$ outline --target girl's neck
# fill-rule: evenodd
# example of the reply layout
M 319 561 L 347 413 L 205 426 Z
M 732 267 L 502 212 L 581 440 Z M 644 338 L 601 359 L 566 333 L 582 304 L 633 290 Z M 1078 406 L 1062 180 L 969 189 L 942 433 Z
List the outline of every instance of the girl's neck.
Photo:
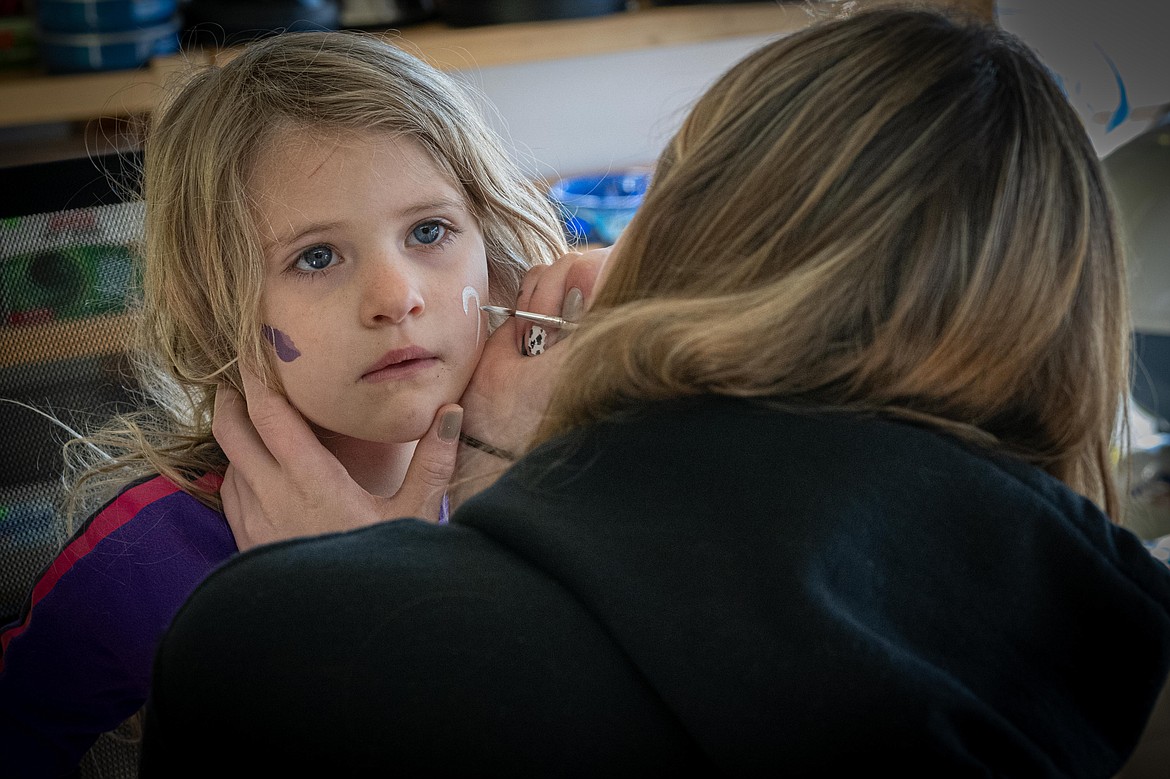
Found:
M 326 431 L 316 431 L 320 441 L 339 461 L 358 484 L 371 494 L 388 497 L 393 495 L 400 489 L 417 442 L 401 443 L 380 443 L 361 440 Z

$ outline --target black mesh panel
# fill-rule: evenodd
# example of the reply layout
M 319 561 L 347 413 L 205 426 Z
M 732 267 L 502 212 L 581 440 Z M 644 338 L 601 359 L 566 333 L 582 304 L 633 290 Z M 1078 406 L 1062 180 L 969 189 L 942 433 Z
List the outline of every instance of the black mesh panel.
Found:
M 128 154 L 0 169 L 0 429 L 4 440 L 0 452 L 0 626 L 22 617 L 32 584 L 58 550 L 65 537 L 63 521 L 55 513 L 63 490 L 61 446 L 71 433 L 42 414 L 49 414 L 74 431 L 92 428 L 137 401 L 124 350 L 130 330 L 128 311 L 134 307 L 134 248 L 141 234 L 143 209 L 140 203 L 125 202 L 138 155 Z M 134 739 L 106 733 L 84 759 L 78 776 L 124 778 L 136 775 L 137 744 Z

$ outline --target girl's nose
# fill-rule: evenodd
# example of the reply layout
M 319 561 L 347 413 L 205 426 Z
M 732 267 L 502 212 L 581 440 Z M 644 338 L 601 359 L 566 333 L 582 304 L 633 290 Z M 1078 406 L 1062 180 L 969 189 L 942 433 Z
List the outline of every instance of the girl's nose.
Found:
M 372 325 L 401 322 L 410 316 L 421 314 L 425 304 L 418 280 L 409 270 L 401 259 L 390 255 L 385 255 L 369 265 L 359 282 L 362 286 L 361 293 L 361 317 L 363 322 Z

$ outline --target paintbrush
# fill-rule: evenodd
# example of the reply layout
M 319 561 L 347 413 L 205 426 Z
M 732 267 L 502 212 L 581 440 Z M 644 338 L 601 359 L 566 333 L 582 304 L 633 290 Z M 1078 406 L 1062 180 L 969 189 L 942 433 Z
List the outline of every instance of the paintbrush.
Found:
M 513 317 L 545 326 L 569 331 L 577 327 L 577 324 L 556 316 L 548 315 L 505 307 L 492 305 L 481 305 L 480 310 L 493 314 Z

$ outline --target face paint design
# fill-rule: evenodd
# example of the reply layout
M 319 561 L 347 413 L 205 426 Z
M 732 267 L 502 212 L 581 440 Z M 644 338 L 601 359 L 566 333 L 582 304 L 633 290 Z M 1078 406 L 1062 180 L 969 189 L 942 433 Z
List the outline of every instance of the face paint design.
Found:
M 291 362 L 301 356 L 301 352 L 297 349 L 289 337 L 284 333 L 278 329 L 267 325 L 263 325 L 262 330 L 264 338 L 270 342 L 274 347 L 277 355 L 280 360 L 287 363 Z
M 464 287 L 462 294 L 462 298 L 463 308 L 465 315 L 470 314 L 469 304 L 469 300 L 474 297 L 475 301 L 474 311 L 476 316 L 477 328 L 476 341 L 479 342 L 481 324 L 483 317 L 479 307 L 480 301 L 477 290 L 473 287 L 469 285 Z

